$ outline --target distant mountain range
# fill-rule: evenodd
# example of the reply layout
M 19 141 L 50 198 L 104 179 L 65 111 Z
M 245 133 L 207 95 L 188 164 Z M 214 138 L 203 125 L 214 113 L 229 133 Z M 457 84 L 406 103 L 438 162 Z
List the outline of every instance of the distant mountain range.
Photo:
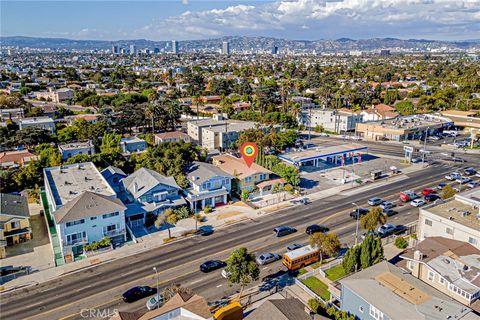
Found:
M 393 38 L 381 38 L 363 39 L 355 40 L 347 38 L 342 38 L 334 40 L 295 40 L 281 39 L 269 37 L 253 37 L 234 36 L 212 39 L 178 41 L 180 50 L 211 49 L 220 49 L 223 41 L 228 41 L 232 50 L 270 50 L 273 46 L 277 46 L 280 50 L 287 48 L 293 50 L 315 50 L 319 52 L 325 51 L 329 52 L 338 51 L 361 50 L 373 50 L 394 48 L 409 49 L 417 49 L 421 50 L 446 48 L 453 49 L 462 49 L 467 50 L 475 48 L 480 48 L 480 39 L 460 41 L 440 41 L 434 40 L 412 39 L 405 40 Z M 156 48 L 164 49 L 171 48 L 171 41 L 154 41 L 142 39 L 132 40 L 107 41 L 99 40 L 76 40 L 60 38 L 41 38 L 33 37 L 14 36 L 10 37 L 0 37 L 2 46 L 13 46 L 23 48 L 28 47 L 32 48 L 68 50 L 102 50 L 109 49 L 114 45 L 127 48 L 131 45 L 135 45 L 138 49 L 147 48 L 151 49 Z

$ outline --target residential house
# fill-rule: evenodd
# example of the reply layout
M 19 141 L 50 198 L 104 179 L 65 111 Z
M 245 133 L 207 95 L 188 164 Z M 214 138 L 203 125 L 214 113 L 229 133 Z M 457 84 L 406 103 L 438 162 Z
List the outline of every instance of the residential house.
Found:
M 126 197 L 123 202 L 127 204 L 127 224 L 133 227 L 145 224 L 146 213 L 150 212 L 156 215 L 161 213 L 168 208 L 174 208 L 186 205 L 185 201 L 180 195 L 181 188 L 177 184 L 173 177 L 166 177 L 155 171 L 145 168 L 141 168 L 132 174 L 122 179 L 121 181 L 126 192 Z
M 16 151 L 0 152 L 0 166 L 2 169 L 9 168 L 14 168 L 21 167 L 37 159 L 37 156 L 27 150 L 19 150 L 21 151 Z
M 304 125 L 308 128 L 312 128 L 313 129 L 318 126 L 325 130 L 337 133 L 343 133 L 354 130 L 357 123 L 364 121 L 362 115 L 347 109 L 311 109 L 309 110 L 300 112 L 298 118 L 299 123 Z
M 417 228 L 417 234 L 420 241 L 430 237 L 440 237 L 467 242 L 480 250 L 480 222 L 479 218 L 480 214 L 480 189 L 477 188 L 457 194 L 452 198 L 441 203 L 420 208 L 419 217 Z
M 230 154 L 224 154 L 212 157 L 213 164 L 229 175 L 234 177 L 233 182 L 233 188 L 240 194 L 241 190 L 245 189 L 251 192 L 258 189 L 258 192 L 262 195 L 271 190 L 271 188 L 275 183 L 282 187 L 285 182 L 282 178 L 274 178 L 273 172 L 255 163 L 248 167 L 243 159 L 234 156 Z
M 412 275 L 452 298 L 470 307 L 480 313 L 480 250 L 468 243 L 441 237 L 430 237 L 418 243 L 414 248 L 409 249 L 400 255 L 406 263 L 406 268 L 411 271 Z
M 416 278 L 404 270 L 386 261 L 382 261 L 377 264 L 350 275 L 340 280 L 341 292 L 339 299 L 341 309 L 353 315 L 358 319 L 379 320 L 394 320 L 417 319 L 429 320 L 448 319 L 469 320 L 478 319 L 477 315 L 469 308 L 463 305 Z
M 192 140 L 188 134 L 179 131 L 176 131 L 172 132 L 166 132 L 157 134 L 156 133 L 154 137 L 155 145 L 158 145 L 162 143 L 171 142 L 181 142 L 190 143 Z
M 11 121 L 17 122 L 21 119 L 24 118 L 24 109 L 22 108 L 13 108 L 9 109 L 0 109 L 0 122 L 4 122 L 8 120 L 13 120 Z
M 54 120 L 48 117 L 34 117 L 30 118 L 24 118 L 20 120 L 19 127 L 20 129 L 24 129 L 30 127 L 35 127 L 49 131 L 52 133 L 55 131 L 55 127 Z
M 81 142 L 75 142 L 67 144 L 60 145 L 58 146 L 60 153 L 62 156 L 62 160 L 65 161 L 72 157 L 73 157 L 80 154 L 87 155 L 91 155 L 95 154 L 95 148 L 92 141 L 88 140 L 89 141 Z
M 305 305 L 299 300 L 295 298 L 290 298 L 286 299 L 268 299 L 261 303 L 262 304 L 248 314 L 244 319 L 251 320 L 268 320 L 272 319 L 279 320 L 312 320 L 312 319 L 306 309 Z
M 398 112 L 396 112 L 395 108 L 392 107 L 384 104 L 380 104 L 376 105 L 373 105 L 367 109 L 363 110 L 360 114 L 363 118 L 363 122 L 374 121 L 378 121 L 395 118 L 399 116 Z
M 183 293 L 178 293 L 170 299 L 162 306 L 142 314 L 138 312 L 118 312 L 111 317 L 110 320 L 213 320 L 213 317 L 210 311 L 210 308 L 205 298 L 196 294 L 191 294 L 181 292 Z
M 44 168 L 45 189 L 47 205 L 55 226 L 55 231 L 58 236 L 60 248 L 54 250 L 60 250 L 65 262 L 70 262 L 84 255 L 83 246 L 106 237 L 110 237 L 114 244 L 126 241 L 125 212 L 126 208 L 118 198 L 116 193 L 101 174 L 92 162 L 81 163 L 56 167 Z
M 127 154 L 138 153 L 144 152 L 147 148 L 147 144 L 146 141 L 135 136 L 131 136 L 131 137 L 122 138 L 120 144 L 121 149 L 123 154 Z
M 184 191 L 186 195 L 186 199 L 190 204 L 190 208 L 193 210 L 199 210 L 207 206 L 212 207 L 223 204 L 226 204 L 231 191 L 232 181 L 233 177 L 211 164 L 194 161 L 186 170 L 187 174 L 187 178 L 190 184 L 190 187 Z
M 32 237 L 32 230 L 30 226 L 29 217 L 30 217 L 27 198 L 23 196 L 1 193 L 0 194 L 0 258 L 6 257 L 5 246 L 10 246 L 30 240 Z
M 121 180 L 126 177 L 127 177 L 127 173 L 126 175 L 123 170 L 114 166 L 109 166 L 101 171 L 102 176 L 104 177 L 107 182 L 113 189 L 117 194 L 117 196 L 121 199 L 123 198 L 119 195 L 125 191 L 123 184 Z

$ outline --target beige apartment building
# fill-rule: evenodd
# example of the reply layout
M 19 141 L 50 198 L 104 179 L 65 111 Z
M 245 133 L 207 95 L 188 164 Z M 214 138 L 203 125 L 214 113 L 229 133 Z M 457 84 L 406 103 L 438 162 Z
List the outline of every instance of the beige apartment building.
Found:
M 427 206 L 420 209 L 417 231 L 417 234 L 420 241 L 430 237 L 444 237 L 450 239 L 466 242 L 480 249 L 480 189 L 474 189 L 469 191 L 463 192 L 444 202 L 436 205 Z

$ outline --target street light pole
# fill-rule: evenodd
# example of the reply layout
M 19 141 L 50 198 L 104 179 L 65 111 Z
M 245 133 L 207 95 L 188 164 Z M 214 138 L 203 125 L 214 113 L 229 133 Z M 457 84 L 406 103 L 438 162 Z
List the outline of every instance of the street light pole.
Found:
M 196 206 L 197 204 L 196 196 L 194 195 L 193 194 L 194 206 L 194 211 L 195 227 L 195 231 L 198 231 L 197 210 Z
M 356 206 L 356 223 L 355 240 L 355 246 L 357 246 L 358 242 L 358 234 L 359 220 L 360 214 L 359 207 L 355 202 L 351 203 L 355 206 Z
M 157 309 L 158 309 L 160 305 L 160 301 L 159 296 L 160 298 L 159 287 L 159 279 L 157 269 L 156 267 L 153 267 L 154 273 L 155 271 L 156 279 L 156 286 L 157 292 L 156 294 L 158 299 L 157 304 Z
M 422 164 L 422 168 L 424 165 L 426 154 L 426 147 L 428 132 L 429 127 L 427 127 L 425 131 L 424 146 L 423 151 Z

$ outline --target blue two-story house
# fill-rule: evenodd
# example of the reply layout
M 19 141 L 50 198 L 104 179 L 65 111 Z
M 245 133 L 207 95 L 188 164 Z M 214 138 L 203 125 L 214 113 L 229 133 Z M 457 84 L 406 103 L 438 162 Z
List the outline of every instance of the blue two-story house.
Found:
M 131 136 L 131 137 L 122 138 L 120 144 L 121 149 L 123 154 L 125 155 L 129 155 L 135 153 L 139 153 L 143 152 L 147 149 L 147 145 L 146 141 L 135 136 Z
M 226 204 L 231 191 L 232 181 L 233 177 L 211 164 L 200 162 L 194 162 L 186 169 L 187 173 L 187 178 L 190 184 L 190 187 L 184 191 L 186 195 L 186 199 L 189 203 L 192 210 L 199 210 L 206 207 L 215 207 L 222 204 Z
M 174 208 L 186 205 L 185 201 L 180 194 L 181 189 L 177 184 L 173 177 L 166 177 L 155 171 L 146 168 L 142 168 L 121 180 L 125 190 L 125 197 L 123 200 L 127 206 L 126 217 L 127 224 L 132 227 L 143 225 L 145 223 L 146 213 L 150 212 L 156 215 L 161 213 L 168 208 Z

